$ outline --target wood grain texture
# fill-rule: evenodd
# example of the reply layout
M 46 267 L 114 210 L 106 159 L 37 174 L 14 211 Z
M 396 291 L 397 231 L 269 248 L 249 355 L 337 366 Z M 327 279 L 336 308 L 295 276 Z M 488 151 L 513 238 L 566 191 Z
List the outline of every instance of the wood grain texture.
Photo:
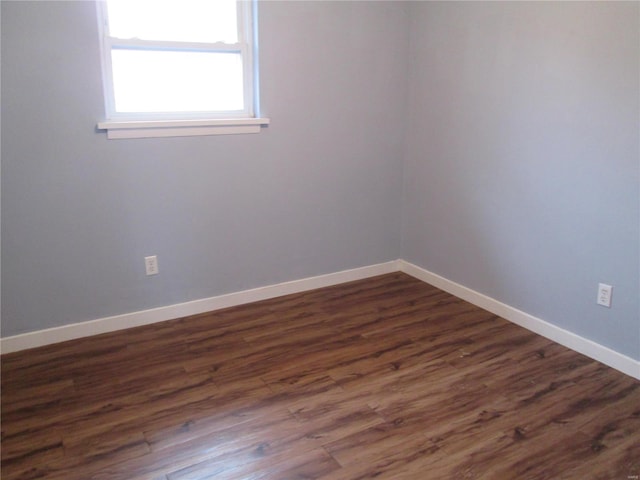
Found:
M 353 480 L 358 479 L 630 479 L 640 478 L 640 382 L 399 272 L 201 315 L 68 342 L 2 356 L 2 479 L 130 480 L 285 479 Z

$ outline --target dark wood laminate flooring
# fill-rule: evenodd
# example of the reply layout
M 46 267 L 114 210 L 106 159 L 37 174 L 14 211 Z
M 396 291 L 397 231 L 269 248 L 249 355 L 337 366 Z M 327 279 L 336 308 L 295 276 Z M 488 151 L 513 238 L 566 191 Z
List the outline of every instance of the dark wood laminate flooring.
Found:
M 2 479 L 190 480 L 219 479 L 319 479 L 323 480 L 400 479 L 637 479 L 640 475 L 640 382 L 410 277 L 397 273 L 210 313 L 2 356 Z

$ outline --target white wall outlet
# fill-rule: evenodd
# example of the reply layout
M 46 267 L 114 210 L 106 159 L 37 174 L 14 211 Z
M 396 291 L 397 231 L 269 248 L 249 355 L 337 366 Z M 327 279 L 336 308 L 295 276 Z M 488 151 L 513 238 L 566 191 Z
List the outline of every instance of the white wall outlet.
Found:
M 145 262 L 146 275 L 148 276 L 151 275 L 155 275 L 159 273 L 157 256 L 153 255 L 155 256 L 148 256 L 144 258 Z
M 597 304 L 607 307 L 611 307 L 612 287 L 611 285 L 600 283 L 598 287 Z

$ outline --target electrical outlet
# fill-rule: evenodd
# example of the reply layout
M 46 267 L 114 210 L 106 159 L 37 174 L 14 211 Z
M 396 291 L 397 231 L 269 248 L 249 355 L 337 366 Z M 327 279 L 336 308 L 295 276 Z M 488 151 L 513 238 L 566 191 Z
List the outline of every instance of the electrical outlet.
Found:
M 600 283 L 598 287 L 597 304 L 607 307 L 611 307 L 612 287 L 611 285 Z
M 148 256 L 144 258 L 145 262 L 146 275 L 148 276 L 151 275 L 155 275 L 159 273 L 157 256 L 153 255 L 155 256 Z

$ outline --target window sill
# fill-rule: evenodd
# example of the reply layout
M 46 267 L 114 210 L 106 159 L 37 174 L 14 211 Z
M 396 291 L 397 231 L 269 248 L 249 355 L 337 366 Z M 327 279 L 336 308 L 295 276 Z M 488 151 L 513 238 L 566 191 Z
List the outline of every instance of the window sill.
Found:
M 242 119 L 216 119 L 194 120 L 148 121 L 107 121 L 98 123 L 97 128 L 101 130 L 107 130 L 107 139 L 123 139 L 169 137 L 238 134 L 260 133 L 262 127 L 270 123 L 269 118 L 244 118 Z

